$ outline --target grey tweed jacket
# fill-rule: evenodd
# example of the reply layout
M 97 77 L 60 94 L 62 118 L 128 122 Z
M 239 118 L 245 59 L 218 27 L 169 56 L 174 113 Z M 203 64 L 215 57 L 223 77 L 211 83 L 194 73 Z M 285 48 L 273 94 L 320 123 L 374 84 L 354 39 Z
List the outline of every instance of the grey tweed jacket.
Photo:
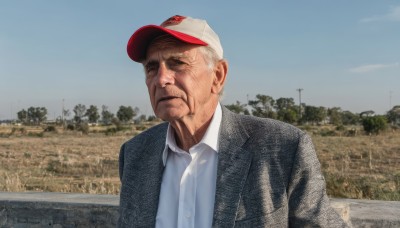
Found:
M 300 130 L 290 125 L 278 121 L 235 114 L 223 107 L 222 121 L 219 134 L 220 140 L 218 160 L 216 191 L 213 218 L 213 227 L 343 227 L 347 226 L 340 217 L 330 206 L 325 189 L 325 183 L 316 154 L 309 136 Z M 120 215 L 117 227 L 154 227 L 157 213 L 163 171 L 162 154 L 165 144 L 165 140 L 168 123 L 163 123 L 149 129 L 128 141 L 121 147 L 119 165 L 120 176 L 122 184 L 120 196 Z

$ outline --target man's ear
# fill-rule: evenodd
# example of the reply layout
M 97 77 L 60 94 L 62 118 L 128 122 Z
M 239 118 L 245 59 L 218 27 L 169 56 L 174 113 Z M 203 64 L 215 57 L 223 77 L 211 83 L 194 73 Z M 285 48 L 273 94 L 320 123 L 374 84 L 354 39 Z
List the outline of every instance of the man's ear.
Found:
M 212 93 L 217 94 L 219 94 L 222 90 L 224 86 L 224 85 L 228 70 L 228 64 L 226 60 L 219 60 L 216 64 L 214 68 L 214 79 L 212 89 Z

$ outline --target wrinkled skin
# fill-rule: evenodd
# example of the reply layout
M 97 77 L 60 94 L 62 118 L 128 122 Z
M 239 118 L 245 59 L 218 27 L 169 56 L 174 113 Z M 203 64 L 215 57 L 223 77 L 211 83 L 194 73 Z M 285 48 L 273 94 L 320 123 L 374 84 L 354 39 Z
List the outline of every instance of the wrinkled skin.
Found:
M 153 44 L 148 48 L 146 58 L 143 62 L 146 76 L 146 83 L 153 109 L 157 117 L 169 122 L 175 131 L 178 146 L 187 151 L 192 146 L 201 140 L 211 120 L 219 99 L 219 94 L 223 87 L 225 81 L 227 70 L 227 64 L 224 60 L 220 60 L 211 67 L 207 60 L 204 56 L 200 46 L 187 44 L 178 41 L 169 43 L 162 42 Z

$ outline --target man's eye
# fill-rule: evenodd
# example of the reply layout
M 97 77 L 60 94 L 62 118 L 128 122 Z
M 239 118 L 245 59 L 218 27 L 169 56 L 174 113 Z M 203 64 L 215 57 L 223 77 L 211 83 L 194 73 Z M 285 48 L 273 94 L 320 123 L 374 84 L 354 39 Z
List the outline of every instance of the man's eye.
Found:
M 149 65 L 147 66 L 146 67 L 146 71 L 147 75 L 149 73 L 151 73 L 157 70 L 157 67 L 154 65 Z
M 186 63 L 178 59 L 174 59 L 169 62 L 171 63 L 169 63 L 171 67 L 177 67 L 185 65 Z

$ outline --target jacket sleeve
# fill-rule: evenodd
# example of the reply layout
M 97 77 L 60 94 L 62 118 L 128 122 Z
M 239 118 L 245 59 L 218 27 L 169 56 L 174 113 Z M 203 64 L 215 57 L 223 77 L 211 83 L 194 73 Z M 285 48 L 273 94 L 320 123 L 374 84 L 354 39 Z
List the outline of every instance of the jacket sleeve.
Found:
M 302 133 L 294 159 L 288 188 L 289 210 L 289 227 L 349 227 L 338 214 L 330 205 L 329 199 L 326 194 L 326 189 L 325 180 L 321 172 L 320 165 L 313 145 L 310 138 L 307 134 Z

